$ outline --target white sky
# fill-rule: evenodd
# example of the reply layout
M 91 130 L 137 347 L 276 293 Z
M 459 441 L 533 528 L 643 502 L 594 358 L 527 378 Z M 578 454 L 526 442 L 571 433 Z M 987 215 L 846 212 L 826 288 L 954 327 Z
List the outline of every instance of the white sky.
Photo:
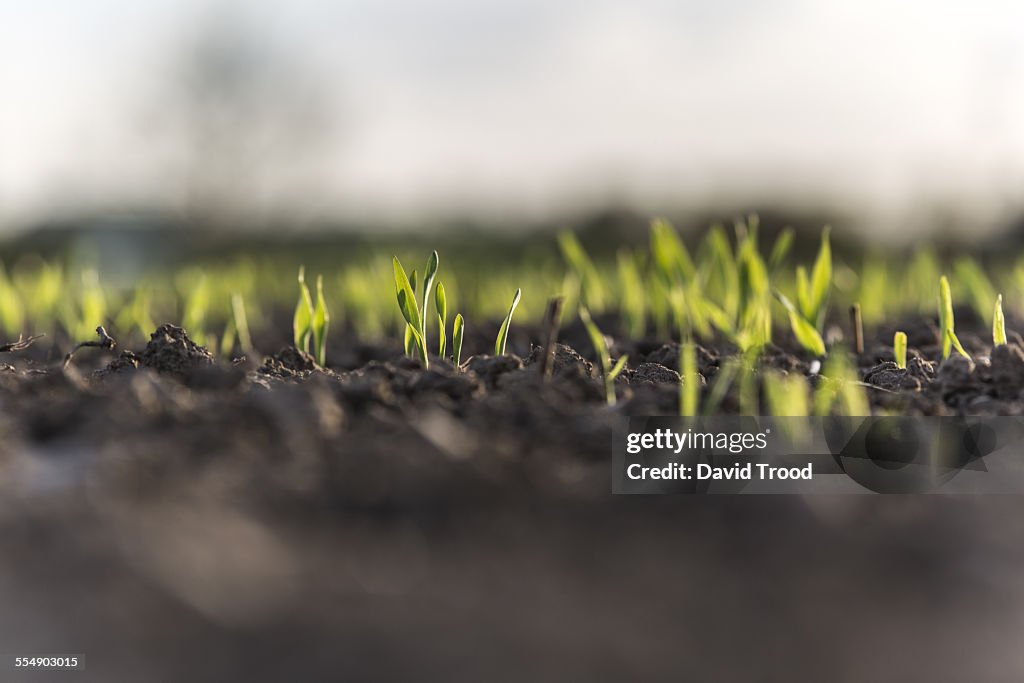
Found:
M 830 0 L 520 0 L 261 0 L 235 5 L 241 24 L 330 105 L 337 124 L 313 145 L 281 145 L 254 160 L 251 182 L 239 182 L 238 194 L 261 207 L 290 206 L 312 213 L 404 219 L 464 208 L 530 218 L 551 216 L 567 203 L 626 199 L 651 210 L 710 197 L 828 200 L 868 206 L 872 216 L 902 217 L 943 202 L 995 211 L 1024 205 L 1024 4 L 1018 1 Z M 173 206 L 182 201 L 182 153 L 160 114 L 174 88 L 172 68 L 191 39 L 215 16 L 236 16 L 222 6 L 187 0 L 0 0 L 0 223 L 9 225 L 64 210 L 140 203 Z

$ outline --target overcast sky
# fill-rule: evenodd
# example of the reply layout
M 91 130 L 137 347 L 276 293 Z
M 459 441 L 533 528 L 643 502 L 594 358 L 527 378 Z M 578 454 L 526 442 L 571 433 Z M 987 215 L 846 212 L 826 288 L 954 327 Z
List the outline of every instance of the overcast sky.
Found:
M 0 0 L 0 222 L 9 225 L 61 211 L 130 205 L 179 206 L 206 186 L 262 210 L 285 206 L 314 215 L 378 216 L 386 220 L 467 210 L 531 218 L 555 216 L 567 203 L 622 199 L 652 210 L 711 197 L 831 200 L 868 206 L 872 214 L 898 216 L 941 201 L 998 210 L 1021 204 L 1024 175 L 1024 3 L 1008 1 L 646 0 L 613 3 L 600 0 L 259 0 L 233 5 L 177 0 Z M 202 138 L 184 130 L 190 109 L 182 104 L 182 73 L 203 40 L 220 33 L 245 45 L 261 83 L 230 111 L 246 123 L 213 124 Z

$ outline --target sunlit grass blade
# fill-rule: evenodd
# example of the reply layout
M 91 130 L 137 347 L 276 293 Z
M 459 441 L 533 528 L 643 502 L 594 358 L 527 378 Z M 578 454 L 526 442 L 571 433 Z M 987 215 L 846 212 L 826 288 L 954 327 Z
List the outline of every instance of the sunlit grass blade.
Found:
M 899 369 L 907 369 L 907 335 L 901 331 L 897 331 L 894 335 L 893 346 L 895 363 Z
M 579 310 L 579 316 L 589 336 L 600 367 L 605 388 L 607 405 L 616 405 L 616 394 L 614 384 L 614 379 L 622 370 L 625 366 L 628 357 L 624 356 L 612 367 L 609 352 L 604 335 L 597 326 L 586 308 L 581 306 Z
M 826 416 L 831 414 L 838 403 L 838 413 L 845 416 L 858 417 L 871 415 L 870 406 L 864 385 L 859 379 L 855 368 L 851 366 L 845 353 L 833 353 L 822 370 L 822 377 L 814 396 L 814 415 Z
M 243 298 L 241 294 L 236 293 L 232 295 L 232 317 L 235 329 L 238 335 L 239 343 L 243 353 L 250 357 L 254 354 L 254 350 Z
M 810 309 L 805 317 L 820 330 L 823 325 L 832 283 L 832 258 L 830 242 L 830 227 L 826 226 L 822 232 L 820 249 L 811 273 L 809 295 Z
M 318 363 L 322 366 L 326 366 L 326 343 L 330 319 L 330 315 L 326 305 L 323 289 L 323 277 L 318 275 L 316 284 L 317 292 L 316 303 L 311 323 L 312 332 L 315 354 Z
M 428 359 L 424 342 L 415 324 L 418 320 L 418 314 L 416 300 L 409 295 L 410 289 L 402 288 L 397 293 L 399 308 L 406 322 L 406 333 L 409 340 L 407 351 L 414 351 L 425 369 L 428 365 Z
M 710 392 L 704 404 L 703 415 L 715 415 L 728 394 L 730 389 L 741 366 L 739 358 L 734 357 L 725 360 L 715 377 L 715 380 L 711 387 Z
M 405 271 L 397 257 L 393 257 L 393 267 L 396 290 L 399 299 L 399 307 L 407 323 L 413 327 L 417 332 L 421 329 L 419 311 L 417 306 L 414 286 L 406 275 Z M 415 270 L 413 275 L 415 279 Z
M 792 227 L 788 227 L 779 233 L 774 243 L 768 259 L 768 264 L 769 271 L 773 272 L 779 268 L 789 253 L 793 244 L 795 232 Z
M 826 352 L 824 341 L 819 333 L 799 312 L 789 299 L 780 292 L 775 292 L 776 296 L 788 312 L 791 328 L 799 344 L 808 351 L 817 356 L 824 356 Z
M 965 291 L 967 300 L 977 315 L 982 318 L 989 312 L 991 304 L 997 294 L 988 276 L 980 265 L 975 259 L 967 257 L 961 257 L 954 263 L 954 275 L 959 287 Z
M 763 379 L 766 401 L 771 415 L 779 417 L 806 417 L 809 413 L 808 384 L 805 378 L 798 374 L 782 375 L 779 371 L 769 370 L 764 373 Z
M 951 291 L 948 279 L 944 274 L 940 279 L 939 308 L 940 333 L 942 340 L 942 360 L 947 360 L 954 347 L 960 354 L 969 359 L 969 355 L 964 349 L 956 335 Z
M 796 278 L 797 292 L 796 305 L 800 315 L 807 319 L 813 314 L 811 301 L 810 286 L 810 281 L 806 269 L 802 266 L 797 266 L 796 271 Z
M 610 379 L 614 379 L 619 376 L 626 366 L 628 359 L 628 355 L 622 355 L 610 370 L 609 375 Z
M 575 276 L 576 284 L 581 302 L 596 309 L 604 309 L 604 289 L 598 272 L 583 246 L 575 234 L 570 231 L 564 231 L 558 235 L 557 239 L 561 253 Z
M 237 335 L 234 320 L 229 320 L 225 327 L 225 329 L 220 341 L 220 355 L 229 359 L 233 351 Z
M 444 359 L 446 348 L 446 332 L 447 308 L 447 302 L 445 290 L 442 283 L 438 282 L 435 291 L 435 309 L 437 314 L 439 329 L 439 356 Z
M 741 415 L 755 416 L 760 414 L 760 407 L 758 389 L 758 380 L 757 369 L 761 351 L 761 347 L 756 347 L 742 353 L 740 357 L 741 363 L 741 372 L 739 388 L 739 410 Z
M 422 338 L 426 343 L 427 335 L 427 310 L 434 281 L 437 273 L 439 262 L 438 252 L 434 250 L 429 258 L 424 271 L 424 277 L 422 301 L 420 316 L 421 323 L 420 332 Z
M 464 329 L 464 320 L 462 314 L 457 314 L 454 320 L 453 327 L 453 338 L 452 342 L 453 360 L 454 365 L 458 368 L 461 363 L 461 358 Z
M 696 346 L 691 342 L 681 344 L 679 351 L 680 355 L 680 361 L 679 414 L 685 417 L 692 417 L 698 415 L 699 403 L 699 376 L 697 366 Z
M 620 312 L 630 335 L 634 337 L 640 337 L 644 334 L 646 327 L 645 292 L 641 272 L 634 256 L 630 251 L 620 250 L 617 255 L 617 273 L 619 282 L 620 304 Z
M 296 349 L 308 353 L 312 329 L 313 305 L 310 293 L 305 281 L 305 271 L 304 266 L 299 269 L 298 277 L 299 291 L 299 297 L 293 318 L 293 341 Z
M 678 234 L 668 221 L 662 218 L 653 220 L 650 229 L 651 253 L 658 270 L 667 282 L 685 282 L 691 280 L 696 272 L 688 251 Z
M 521 298 L 521 289 L 517 289 L 508 312 L 500 327 L 495 345 L 495 355 L 500 356 L 506 354 L 506 346 L 509 329 L 514 312 Z
M 999 294 L 996 299 L 993 315 L 992 332 L 994 345 L 998 346 L 1007 344 L 1007 339 L 1005 325 L 1005 321 L 1002 304 L 1002 294 Z

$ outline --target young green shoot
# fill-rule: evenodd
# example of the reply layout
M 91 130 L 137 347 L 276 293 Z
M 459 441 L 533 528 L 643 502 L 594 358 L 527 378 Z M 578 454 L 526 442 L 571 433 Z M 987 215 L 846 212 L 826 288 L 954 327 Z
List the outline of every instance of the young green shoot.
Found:
M 435 289 L 435 308 L 437 316 L 439 331 L 439 356 L 444 359 L 446 348 L 446 332 L 445 332 L 447 316 L 447 302 L 445 290 L 442 283 L 438 282 Z
M 439 265 L 439 256 L 435 249 L 431 254 L 425 267 L 420 320 L 421 324 L 420 331 L 420 335 L 425 345 L 427 338 L 427 311 L 431 293 Z
M 797 270 L 797 303 L 800 314 L 819 331 L 823 328 L 829 300 L 832 281 L 832 262 L 830 242 L 830 227 L 825 227 L 822 233 L 820 248 L 809 279 L 805 269 L 800 266 Z
M 557 240 L 564 259 L 567 263 L 575 280 L 577 290 L 576 295 L 580 302 L 597 309 L 604 309 L 604 291 L 602 281 L 596 268 L 576 236 L 571 231 L 564 231 L 558 235 Z
M 1005 320 L 1002 305 L 1002 296 L 1000 293 L 996 299 L 993 316 L 992 331 L 994 346 L 1007 345 L 1007 340 L 1005 326 Z
M 784 374 L 775 370 L 766 370 L 763 377 L 763 382 L 767 404 L 771 415 L 779 417 L 806 417 L 809 413 L 808 390 L 808 384 L 805 378 L 798 373 Z
M 414 350 L 423 368 L 427 368 L 429 363 L 425 341 L 419 330 L 423 329 L 413 287 L 403 267 L 397 257 L 393 257 L 393 268 L 396 290 L 396 296 L 400 311 L 406 322 L 406 348 L 407 354 Z
M 893 349 L 895 362 L 898 368 L 905 370 L 907 369 L 907 336 L 905 332 L 898 331 L 894 334 Z
M 944 274 L 940 279 L 939 308 L 939 320 L 940 334 L 942 338 L 942 359 L 947 360 L 953 347 L 964 357 L 970 359 L 969 355 L 964 349 L 954 331 L 954 317 L 952 299 L 948 278 Z
M 700 382 L 697 364 L 696 345 L 689 341 L 682 344 L 679 349 L 680 357 L 680 374 L 681 380 L 679 390 L 679 404 L 680 416 L 687 417 L 694 417 L 698 415 Z
M 589 336 L 602 371 L 602 376 L 604 381 L 607 405 L 612 406 L 616 405 L 615 379 L 625 367 L 628 357 L 624 355 L 613 365 L 612 365 L 604 335 L 593 321 L 587 309 L 581 306 L 579 310 L 579 315 Z
M 502 324 L 501 324 L 495 344 L 495 356 L 501 356 L 506 354 L 506 347 L 509 329 L 514 312 L 521 298 L 521 289 L 517 289 L 508 312 Z
M 461 364 L 461 357 L 464 328 L 464 320 L 461 313 L 456 315 L 453 325 L 453 337 L 452 342 L 453 362 L 457 369 Z
M 838 404 L 838 414 L 853 417 L 871 416 L 870 406 L 864 385 L 859 379 L 857 372 L 848 359 L 846 353 L 836 353 L 831 355 L 822 370 L 822 376 L 814 396 L 814 415 L 819 416 L 829 416 Z
M 774 417 L 803 418 L 809 416 L 808 383 L 804 377 L 797 373 L 786 374 L 769 369 L 763 372 L 763 387 L 769 413 Z M 778 421 L 778 427 L 790 440 L 800 444 L 806 443 L 810 437 L 810 424 L 805 420 L 787 419 Z
M 796 339 L 804 349 L 816 356 L 823 356 L 827 354 L 824 342 L 818 330 L 808 321 L 802 315 L 790 300 L 780 292 L 776 291 L 776 296 L 787 311 L 792 330 Z
M 232 316 L 234 325 L 242 352 L 249 357 L 253 356 L 254 350 L 246 314 L 244 301 L 241 294 L 234 293 L 231 300 L 232 306 Z
M 794 238 L 795 232 L 792 227 L 788 227 L 780 232 L 774 243 L 768 259 L 768 264 L 769 271 L 773 273 L 779 268 L 791 249 Z
M 299 296 L 293 319 L 293 338 L 295 349 L 309 353 L 309 345 L 312 334 L 313 304 L 310 293 L 305 281 L 305 271 L 304 266 L 300 266 L 297 280 L 299 285 Z
M 312 315 L 311 328 L 316 360 L 322 366 L 326 365 L 326 343 L 330 319 L 330 315 L 326 305 L 323 289 L 323 277 L 318 275 L 316 284 L 317 292 L 316 305 Z

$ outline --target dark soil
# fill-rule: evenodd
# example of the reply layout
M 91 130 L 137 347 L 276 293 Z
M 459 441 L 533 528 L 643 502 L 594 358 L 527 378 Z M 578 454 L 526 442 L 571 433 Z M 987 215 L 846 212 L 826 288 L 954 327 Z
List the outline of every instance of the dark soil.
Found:
M 540 376 L 540 348 L 502 357 L 474 356 L 460 370 L 437 358 L 428 371 L 387 349 L 359 348 L 360 367 L 328 370 L 290 347 L 267 358 L 218 363 L 175 326 L 163 325 L 141 351 L 82 350 L 67 368 L 12 359 L 0 373 L 0 605 L 0 651 L 8 653 L 80 653 L 88 669 L 68 676 L 80 681 L 331 680 L 734 680 L 801 681 L 1020 680 L 1020 577 L 1024 548 L 1014 534 L 1024 506 L 1015 499 L 734 497 L 611 497 L 611 417 L 675 413 L 678 399 L 677 345 L 641 341 L 616 343 L 632 360 L 617 384 L 619 403 L 611 409 L 584 344 L 556 347 L 550 378 Z M 976 360 L 953 358 L 936 366 L 935 339 L 924 322 L 907 330 L 913 347 L 908 370 L 897 369 L 882 342 L 858 359 L 874 407 L 920 414 L 1024 413 L 1024 353 L 1017 344 L 990 351 L 979 336 L 960 334 Z M 773 346 L 765 356 L 774 368 L 808 374 L 812 358 Z M 698 364 L 706 396 L 729 349 L 700 349 Z M 721 409 L 736 411 L 732 396 Z

